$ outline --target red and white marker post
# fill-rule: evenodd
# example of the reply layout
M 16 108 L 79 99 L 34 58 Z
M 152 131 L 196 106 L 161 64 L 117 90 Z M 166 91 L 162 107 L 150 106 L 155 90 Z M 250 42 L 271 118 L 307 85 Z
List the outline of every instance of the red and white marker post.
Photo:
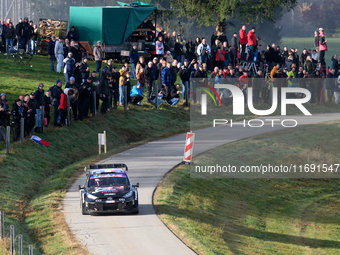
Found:
M 186 139 L 186 141 L 184 151 L 184 157 L 183 162 L 189 164 L 192 162 L 193 150 L 194 146 L 194 142 L 195 134 L 191 132 L 187 132 Z

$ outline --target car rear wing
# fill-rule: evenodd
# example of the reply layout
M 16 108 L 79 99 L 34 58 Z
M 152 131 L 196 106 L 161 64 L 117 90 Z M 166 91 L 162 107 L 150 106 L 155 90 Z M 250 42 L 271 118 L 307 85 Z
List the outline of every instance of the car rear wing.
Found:
M 119 168 L 121 169 L 122 168 L 126 170 L 124 171 L 128 171 L 128 168 L 126 164 L 100 164 L 96 165 L 89 165 L 84 168 L 85 173 L 88 170 L 102 169 L 113 168 Z

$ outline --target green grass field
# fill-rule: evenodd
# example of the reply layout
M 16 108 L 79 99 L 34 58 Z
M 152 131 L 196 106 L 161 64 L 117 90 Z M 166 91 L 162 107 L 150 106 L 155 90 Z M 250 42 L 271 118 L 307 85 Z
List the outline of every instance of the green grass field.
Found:
M 280 47 L 282 51 L 285 46 L 289 48 L 297 48 L 298 50 L 299 55 L 301 54 L 304 48 L 313 50 L 314 48 L 313 37 L 307 38 L 301 38 L 291 37 L 293 38 L 287 37 L 283 37 L 282 40 Z M 339 49 L 340 43 L 340 38 L 326 38 L 327 42 L 328 50 L 325 55 L 326 62 L 327 66 L 330 66 L 331 60 L 332 55 L 339 54 L 340 54 L 340 47 Z
M 340 215 L 340 179 L 229 179 L 225 178 L 215 179 L 200 179 L 190 178 L 189 166 L 180 166 L 165 177 L 157 189 L 154 198 L 154 202 L 157 213 L 163 222 L 190 247 L 199 254 L 339 254 L 340 244 L 340 233 L 339 229 Z M 325 163 L 330 164 L 339 163 L 337 134 L 340 127 L 340 122 L 327 123 L 301 127 L 296 129 L 270 133 L 224 146 L 197 157 L 194 161 L 196 165 L 204 165 L 205 161 L 217 162 L 221 165 L 258 165 L 262 162 L 278 165 L 314 163 L 319 164 Z

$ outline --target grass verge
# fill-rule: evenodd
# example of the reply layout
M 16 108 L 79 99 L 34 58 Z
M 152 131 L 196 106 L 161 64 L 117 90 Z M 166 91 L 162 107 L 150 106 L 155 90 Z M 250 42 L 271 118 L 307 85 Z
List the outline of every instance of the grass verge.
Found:
M 200 254 L 339 254 L 340 244 L 340 233 L 339 229 L 340 215 L 340 179 L 191 179 L 188 166 L 180 166 L 169 174 L 162 180 L 155 193 L 154 202 L 157 213 L 163 222 L 190 247 Z M 221 165 L 259 165 L 259 161 L 275 165 L 286 164 L 324 164 L 339 163 L 337 134 L 340 127 L 340 122 L 330 122 L 277 132 L 270 133 L 234 143 L 218 148 L 198 157 L 194 163 L 198 165 L 206 160 L 217 162 Z

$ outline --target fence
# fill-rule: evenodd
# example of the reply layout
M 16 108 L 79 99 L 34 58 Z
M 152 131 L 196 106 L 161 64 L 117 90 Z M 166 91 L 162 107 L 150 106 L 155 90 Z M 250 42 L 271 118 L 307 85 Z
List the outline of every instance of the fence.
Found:
M 10 254 L 12 255 L 16 254 L 23 255 L 23 235 L 19 234 L 16 238 L 15 233 L 15 229 L 14 225 L 10 225 L 10 233 L 9 231 L 10 239 Z M 0 211 L 0 240 L 3 241 L 4 241 L 5 237 L 6 237 L 5 228 L 4 212 L 2 211 Z M 33 255 L 33 245 L 28 245 L 29 255 Z M 17 238 L 17 247 L 16 244 L 16 240 Z

